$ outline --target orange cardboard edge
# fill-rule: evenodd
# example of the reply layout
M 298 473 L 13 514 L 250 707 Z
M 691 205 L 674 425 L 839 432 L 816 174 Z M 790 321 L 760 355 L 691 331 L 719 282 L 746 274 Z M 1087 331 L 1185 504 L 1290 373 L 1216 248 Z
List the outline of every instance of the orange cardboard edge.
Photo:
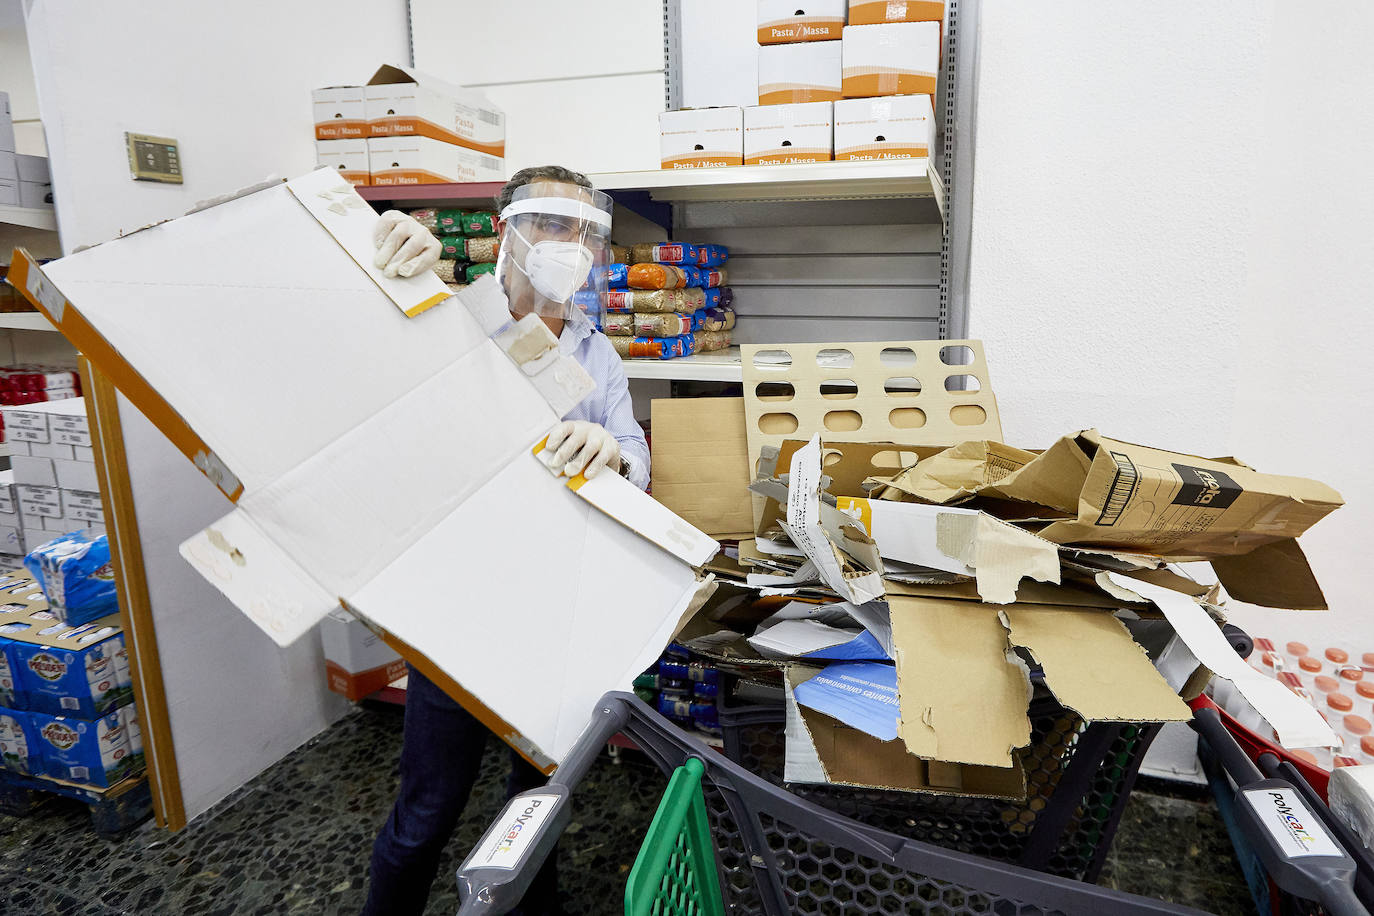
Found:
M 475 717 L 492 732 L 508 744 L 528 762 L 546 776 L 552 774 L 556 768 L 556 764 L 538 761 L 530 757 L 526 748 L 518 746 L 509 740 L 510 736 L 521 733 L 483 703 L 419 651 L 386 631 L 381 631 L 381 638 L 407 662 L 439 687 L 447 695 Z
M 83 316 L 77 308 L 58 291 L 25 248 L 17 247 L 13 253 L 8 281 L 57 328 L 68 341 L 105 375 L 165 436 L 235 503 L 242 496 L 243 488 L 237 477 L 172 407 Z

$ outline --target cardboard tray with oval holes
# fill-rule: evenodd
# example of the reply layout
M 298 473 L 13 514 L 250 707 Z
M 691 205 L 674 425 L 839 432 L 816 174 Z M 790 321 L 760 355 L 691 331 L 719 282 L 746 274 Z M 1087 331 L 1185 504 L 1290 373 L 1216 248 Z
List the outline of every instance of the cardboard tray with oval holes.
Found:
M 990 384 L 982 343 L 975 340 L 921 340 L 917 341 L 746 345 L 741 346 L 747 438 L 752 471 L 756 469 L 761 447 L 819 433 L 824 441 L 888 443 L 913 446 L 946 446 L 977 439 L 1001 440 L 1002 433 L 996 400 Z

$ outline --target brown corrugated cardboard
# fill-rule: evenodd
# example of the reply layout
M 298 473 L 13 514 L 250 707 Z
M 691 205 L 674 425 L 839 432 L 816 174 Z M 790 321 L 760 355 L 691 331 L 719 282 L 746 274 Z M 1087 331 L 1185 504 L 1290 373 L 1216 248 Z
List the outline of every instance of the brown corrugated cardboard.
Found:
M 653 433 L 651 495 L 689 522 L 716 539 L 749 537 L 753 523 L 750 498 L 746 492 L 751 479 L 745 430 L 744 403 L 742 398 L 672 398 L 651 401 L 651 426 Z
M 1077 520 L 1055 522 L 1041 533 L 1055 542 L 1137 550 L 1179 560 L 1241 555 L 1262 545 L 1297 537 L 1343 503 L 1339 493 L 1323 483 L 1307 479 L 1264 474 L 1240 464 L 1209 459 L 1122 442 L 1091 430 L 1078 434 L 1074 443 L 1092 463 L 1081 483 Z
M 789 438 L 820 432 L 827 442 L 889 442 L 907 446 L 952 445 L 975 436 L 1001 440 L 1000 419 L 980 341 L 957 340 L 743 345 L 741 351 L 747 429 L 751 467 L 756 467 L 763 445 L 779 446 Z M 961 348 L 971 361 L 963 365 L 954 361 Z M 756 503 L 755 518 L 762 519 L 762 503 Z
M 910 752 L 901 740 L 883 741 L 817 711 L 801 707 L 790 698 L 795 687 L 819 673 L 821 669 L 794 664 L 785 670 L 785 682 L 788 698 L 788 717 L 785 779 L 790 782 L 820 782 L 858 787 L 972 796 L 1017 798 L 1025 795 L 1025 776 L 1018 760 L 1005 767 L 968 766 L 924 760 Z
M 1023 604 L 999 606 L 954 600 L 888 594 L 902 715 L 899 733 L 913 754 L 949 761 L 1004 767 L 1012 761 L 1012 750 L 1029 742 L 1029 723 L 1025 713 L 1030 692 L 1027 667 L 1014 655 L 1013 646 L 1023 646 L 1043 667 L 1046 683 L 1062 704 L 1091 721 L 1186 721 L 1192 714 L 1156 670 L 1122 624 L 1110 614 L 1088 608 Z

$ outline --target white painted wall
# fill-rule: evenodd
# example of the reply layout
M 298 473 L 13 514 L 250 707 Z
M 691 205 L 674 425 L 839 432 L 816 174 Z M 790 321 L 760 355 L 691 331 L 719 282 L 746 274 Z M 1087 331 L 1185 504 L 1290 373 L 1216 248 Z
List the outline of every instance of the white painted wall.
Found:
M 15 126 L 16 152 L 32 155 L 47 155 L 39 115 L 25 27 L 24 6 L 22 0 L 0 0 L 0 90 L 8 93 Z
M 29 18 L 29 42 L 49 147 L 64 248 L 96 243 L 159 220 L 183 214 L 196 203 L 274 175 L 288 177 L 311 170 L 315 164 L 311 88 L 367 79 L 381 62 L 407 60 L 408 54 L 404 1 L 351 0 L 325 5 L 248 0 L 191 7 L 168 0 L 123 0 L 91 6 L 78 0 L 37 0 Z M 186 183 L 178 186 L 130 180 L 124 131 L 174 137 L 178 140 Z
M 198 202 L 275 174 L 290 177 L 315 166 L 309 89 L 369 76 L 379 63 L 409 58 L 404 0 L 342 0 L 328 6 L 272 3 L 256 0 L 194 8 L 168 0 L 120 0 L 94 5 L 74 0 L 38 0 L 28 21 L 37 95 L 48 137 L 64 249 L 102 241 L 152 222 L 179 216 Z M 126 402 L 121 408 L 128 459 L 186 811 L 192 818 L 330 723 L 347 708 L 344 700 L 328 691 L 318 641 L 313 636 L 286 650 L 278 648 L 180 559 L 176 545 L 228 511 L 227 501 Z M 187 180 L 182 187 L 131 181 L 122 135 L 125 130 L 171 136 L 180 141 Z
M 1364 102 L 1374 91 L 1374 7 L 1329 2 L 1296 5 L 1238 0 L 1201 4 L 1170 0 L 1147 6 L 1115 0 L 982 0 L 969 297 L 969 336 L 985 340 L 1007 436 L 1011 442 L 1043 447 L 1060 434 L 1095 425 L 1115 437 L 1207 455 L 1233 454 L 1265 471 L 1316 477 L 1339 489 L 1349 503 L 1302 540 L 1333 609 L 1330 614 L 1295 614 L 1234 606 L 1233 619 L 1251 632 L 1353 642 L 1374 651 L 1374 619 L 1366 576 L 1374 524 L 1374 478 L 1363 459 L 1374 447 L 1371 419 L 1374 259 L 1369 253 L 1374 197 L 1366 160 L 1374 133 Z
M 518 3 L 456 3 L 451 0 L 411 0 L 411 14 L 416 67 L 448 81 L 480 89 L 507 113 L 507 175 L 530 165 L 559 164 L 585 172 L 657 169 L 659 158 L 657 114 L 664 109 L 663 5 L 652 0 L 524 0 Z

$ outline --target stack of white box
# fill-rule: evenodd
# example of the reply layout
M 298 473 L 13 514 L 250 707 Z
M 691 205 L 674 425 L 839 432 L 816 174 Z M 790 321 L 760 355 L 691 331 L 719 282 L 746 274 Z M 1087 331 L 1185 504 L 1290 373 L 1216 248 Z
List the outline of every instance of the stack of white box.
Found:
M 60 534 L 85 529 L 104 530 L 104 515 L 83 397 L 2 408 L 11 458 L 12 472 L 0 475 L 0 555 L 21 555 Z

